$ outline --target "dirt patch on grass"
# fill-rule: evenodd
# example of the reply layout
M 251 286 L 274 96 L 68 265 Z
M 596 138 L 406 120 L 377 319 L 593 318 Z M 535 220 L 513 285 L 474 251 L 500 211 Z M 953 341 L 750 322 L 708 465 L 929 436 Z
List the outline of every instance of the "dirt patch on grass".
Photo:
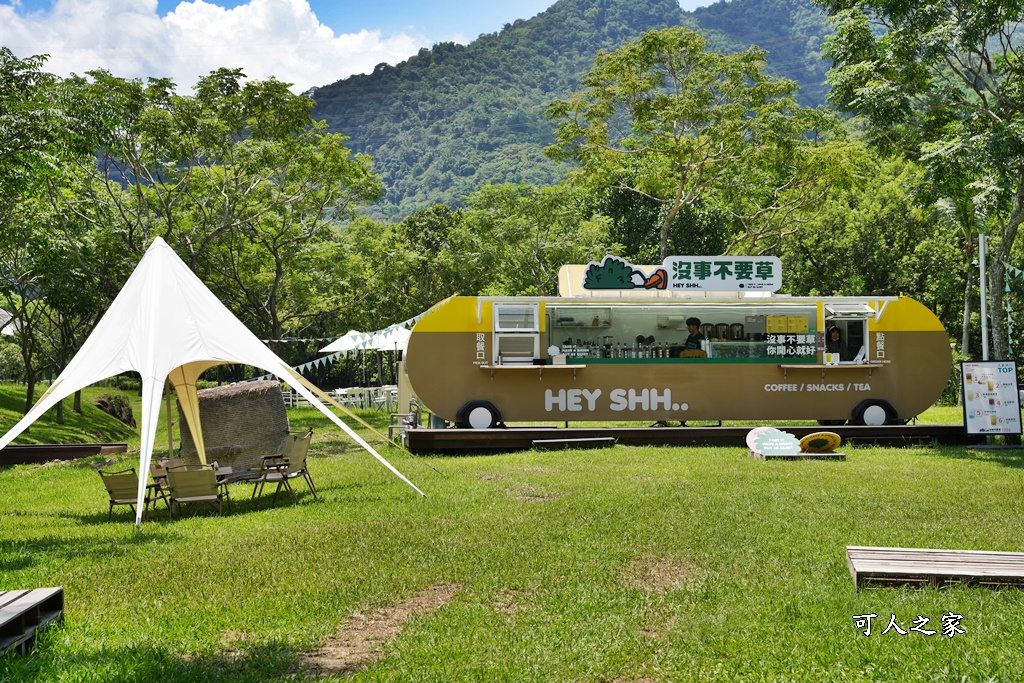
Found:
M 401 632 L 404 626 L 413 616 L 429 614 L 451 601 L 460 589 L 460 585 L 445 584 L 429 588 L 396 605 L 384 607 L 369 611 L 361 611 L 349 616 L 336 633 L 318 650 L 299 654 L 299 668 L 320 675 L 340 675 L 356 671 L 387 655 L 386 644 Z
M 501 474 L 484 474 L 486 475 L 481 475 L 477 478 L 481 481 L 497 481 L 502 479 L 505 477 Z
M 521 610 L 534 607 L 528 598 L 532 595 L 531 591 L 515 588 L 503 588 L 498 593 L 498 595 L 493 604 L 494 610 L 504 614 L 513 614 Z
M 676 589 L 699 579 L 702 575 L 702 571 L 686 558 L 653 558 L 644 556 L 634 559 L 623 573 L 623 581 L 629 587 L 653 593 L 661 594 L 669 590 Z
M 222 634 L 221 641 L 222 650 L 226 652 L 234 651 L 238 646 L 242 646 L 247 642 L 251 641 L 251 637 L 246 632 L 234 630 L 230 630 Z
M 511 489 L 506 489 L 507 494 L 514 500 L 523 501 L 541 502 L 555 500 L 564 497 L 571 492 L 552 492 L 526 485 Z

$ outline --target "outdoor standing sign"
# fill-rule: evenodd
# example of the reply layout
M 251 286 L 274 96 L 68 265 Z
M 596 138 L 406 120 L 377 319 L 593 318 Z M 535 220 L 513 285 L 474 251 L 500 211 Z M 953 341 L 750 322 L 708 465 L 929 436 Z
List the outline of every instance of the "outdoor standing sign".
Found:
M 966 430 L 968 434 L 1022 434 L 1021 414 L 1015 361 L 973 361 L 962 363 L 962 390 Z
M 800 441 L 793 434 L 769 427 L 758 427 L 748 433 L 747 442 L 752 452 L 767 456 L 776 455 L 796 455 L 801 452 Z
M 671 256 L 666 258 L 661 266 L 648 272 L 615 256 L 608 255 L 601 262 L 590 262 L 585 270 L 583 288 L 590 290 L 668 290 L 692 292 L 716 292 L 741 291 L 774 292 L 782 287 L 781 261 L 778 257 L 714 256 Z

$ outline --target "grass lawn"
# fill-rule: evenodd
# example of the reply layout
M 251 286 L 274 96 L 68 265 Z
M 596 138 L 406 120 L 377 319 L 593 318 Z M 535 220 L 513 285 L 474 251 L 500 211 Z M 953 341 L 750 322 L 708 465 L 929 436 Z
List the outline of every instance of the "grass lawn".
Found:
M 905 681 L 1024 681 L 1024 591 L 981 588 L 855 590 L 844 559 L 846 544 L 1005 550 L 1024 550 L 1024 458 L 1020 451 L 967 451 L 963 447 L 849 448 L 847 462 L 760 461 L 741 448 L 616 447 L 602 450 L 417 458 L 383 446 L 380 452 L 430 496 L 423 500 L 309 408 L 289 412 L 293 425 L 315 426 L 310 466 L 321 497 L 317 501 L 298 483 L 299 500 L 252 508 L 249 485 L 233 484 L 234 514 L 218 517 L 205 511 L 171 523 L 162 507 L 136 533 L 127 507 L 106 522 L 106 496 L 95 470 L 104 458 L 0 469 L 0 589 L 62 585 L 67 593 L 66 623 L 43 633 L 34 654 L 0 658 L 0 681 L 227 681 L 312 680 L 317 664 L 333 672 L 325 680 L 366 681 Z M 909 631 L 920 615 L 935 631 L 947 613 L 962 615 L 962 632 L 952 638 Z M 877 613 L 870 637 L 855 626 L 854 615 Z M 883 633 L 892 615 L 908 634 Z

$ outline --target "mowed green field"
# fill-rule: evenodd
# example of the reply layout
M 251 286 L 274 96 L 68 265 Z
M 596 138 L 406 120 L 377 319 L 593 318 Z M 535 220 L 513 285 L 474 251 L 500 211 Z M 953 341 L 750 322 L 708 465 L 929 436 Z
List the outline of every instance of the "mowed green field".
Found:
M 232 484 L 233 513 L 220 518 L 204 510 L 172 523 L 161 506 L 136 533 L 128 508 L 118 508 L 108 524 L 106 496 L 95 468 L 134 464 L 135 454 L 57 464 L 15 466 L 0 471 L 0 589 L 63 585 L 67 595 L 66 622 L 45 632 L 31 654 L 0 659 L 0 681 L 209 681 L 332 680 L 360 681 L 1024 681 L 1024 591 L 984 588 L 855 590 L 844 556 L 847 544 L 1024 551 L 1022 452 L 1015 450 L 966 450 L 962 447 L 850 448 L 846 462 L 760 461 L 741 448 L 635 448 L 418 458 L 381 446 L 381 453 L 429 495 L 421 498 L 312 410 L 290 411 L 292 425 L 316 427 L 310 464 L 321 498 L 297 483 L 298 498 L 252 508 L 250 484 Z M 959 615 L 953 638 L 942 634 L 942 618 Z M 854 617 L 877 613 L 868 637 Z M 892 617 L 907 635 L 886 629 Z

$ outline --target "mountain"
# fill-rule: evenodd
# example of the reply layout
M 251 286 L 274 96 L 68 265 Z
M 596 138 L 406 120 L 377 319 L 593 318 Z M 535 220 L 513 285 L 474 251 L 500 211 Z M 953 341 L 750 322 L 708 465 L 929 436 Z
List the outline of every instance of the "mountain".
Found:
M 824 78 L 829 65 L 823 55 L 823 39 L 831 33 L 821 9 L 812 5 L 810 0 L 735 0 L 728 2 L 723 0 L 707 7 L 697 9 L 692 16 L 717 49 L 724 52 L 745 49 L 750 45 L 757 45 L 769 52 L 769 73 L 796 81 L 801 86 L 800 101 L 807 106 L 823 105 L 828 89 Z M 716 46 L 716 38 L 722 39 Z
M 820 61 L 821 39 L 825 32 L 822 14 L 806 0 L 730 0 L 686 14 L 675 0 L 560 0 L 534 18 L 507 24 L 497 33 L 483 34 L 467 46 L 440 42 L 395 66 L 380 64 L 369 74 L 355 76 L 309 91 L 316 101 L 313 117 L 327 120 L 330 130 L 346 134 L 353 150 L 370 154 L 388 189 L 385 198 L 372 213 L 394 220 L 436 203 L 459 204 L 462 198 L 485 184 L 520 183 L 543 185 L 558 182 L 566 169 L 543 156 L 543 147 L 553 142 L 554 124 L 545 117 L 545 105 L 576 90 L 599 50 L 609 51 L 653 28 L 683 25 L 706 32 L 712 49 L 726 53 L 757 44 L 771 50 L 769 71 L 801 83 L 804 104 L 820 104 L 824 96 L 824 63 Z

